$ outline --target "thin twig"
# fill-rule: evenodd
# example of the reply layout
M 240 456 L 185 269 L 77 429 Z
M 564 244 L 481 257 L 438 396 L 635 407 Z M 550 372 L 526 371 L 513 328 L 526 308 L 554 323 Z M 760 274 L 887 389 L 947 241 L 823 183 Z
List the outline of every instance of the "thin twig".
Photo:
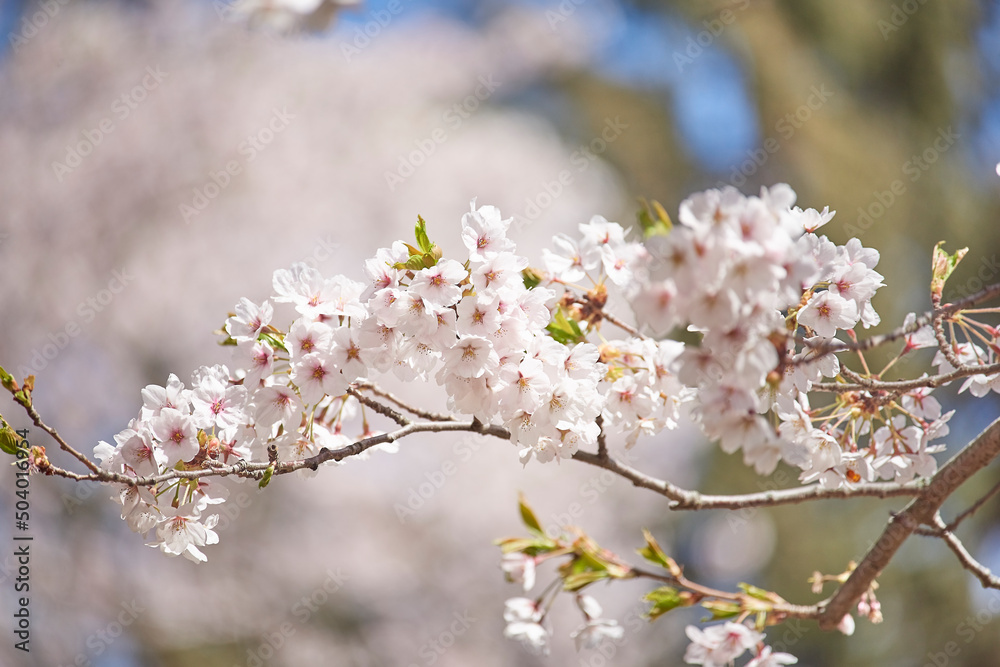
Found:
M 100 468 L 83 454 L 67 443 L 58 433 L 55 429 L 44 423 L 39 414 L 32 404 L 23 405 L 27 413 L 37 427 L 43 430 L 51 436 L 60 446 L 65 451 L 69 453 L 80 461 L 90 470 L 94 473 L 100 472 Z
M 926 486 L 926 482 L 915 482 L 906 484 L 890 483 L 875 483 L 852 487 L 845 487 L 829 489 L 817 486 L 807 486 L 788 489 L 736 495 L 707 495 L 679 487 L 663 480 L 654 478 L 611 457 L 602 458 L 598 455 L 580 450 L 572 456 L 576 460 L 606 469 L 632 482 L 634 486 L 649 489 L 674 501 L 668 505 L 671 510 L 740 509 L 754 507 L 768 507 L 800 503 L 815 500 L 866 497 L 885 498 L 903 496 L 918 496 Z
M 410 419 L 407 418 L 395 410 L 361 393 L 353 387 L 347 387 L 347 393 L 352 396 L 364 405 L 372 409 L 377 413 L 389 418 L 401 426 L 406 426 L 412 423 Z
M 602 309 L 601 314 L 602 319 L 606 320 L 634 337 L 642 339 L 646 339 L 647 337 L 639 332 L 636 328 L 629 325 L 607 311 Z
M 865 351 L 902 338 L 909 334 L 917 331 L 924 326 L 933 325 L 936 318 L 946 318 L 968 307 L 991 299 L 1000 295 L 1000 282 L 986 287 L 972 295 L 929 311 L 916 318 L 914 322 L 908 327 L 900 327 L 893 331 L 888 333 L 870 337 L 864 340 L 848 342 L 832 339 L 817 341 L 810 341 L 800 337 L 795 337 L 796 342 L 816 350 L 821 355 L 850 351 Z
M 947 524 L 947 530 L 954 531 L 963 521 L 971 516 L 976 512 L 991 498 L 1000 491 L 1000 482 L 997 482 L 991 489 L 968 508 L 956 516 L 951 522 Z
M 970 554 L 961 541 L 949 528 L 942 519 L 939 513 L 935 513 L 933 519 L 934 525 L 940 532 L 939 536 L 954 553 L 964 569 L 973 573 L 980 581 L 984 588 L 991 588 L 1000 589 L 1000 578 L 992 573 L 990 569 L 981 564 Z
M 410 413 L 416 416 L 429 421 L 435 421 L 446 422 L 455 421 L 454 417 L 424 410 L 410 405 L 393 394 L 383 389 L 370 380 L 361 380 L 354 383 L 358 389 L 362 389 L 370 391 L 374 394 L 391 402 Z
M 596 422 L 599 428 L 599 431 L 597 439 L 598 447 L 598 451 L 597 455 L 599 459 L 607 461 L 608 457 L 606 439 L 606 434 L 604 428 L 604 424 L 603 415 L 598 415 Z
M 1000 362 L 992 364 L 984 365 L 963 365 L 950 372 L 938 375 L 902 381 L 880 381 L 862 378 L 862 382 L 850 383 L 812 383 L 809 390 L 837 393 L 842 393 L 850 391 L 867 391 L 875 390 L 903 392 L 918 388 L 932 388 L 944 385 L 961 378 L 979 374 L 992 375 L 1000 372 Z
M 470 431 L 509 440 L 509 432 L 501 427 L 473 422 L 440 423 L 429 422 L 411 423 L 394 431 L 372 436 L 335 450 L 323 448 L 313 457 L 277 463 L 274 468 L 273 475 L 286 474 L 307 468 L 315 470 L 322 464 L 331 461 L 339 461 L 359 454 L 380 444 L 393 442 L 404 437 L 421 432 L 437 432 Z M 90 474 L 80 474 L 65 470 L 50 464 L 41 470 L 45 473 L 79 481 L 96 481 L 126 484 L 130 486 L 152 486 L 175 479 L 194 479 L 217 476 L 234 476 L 258 479 L 271 464 L 267 462 L 241 460 L 229 466 L 216 466 L 191 470 L 172 469 L 157 475 L 133 476 L 97 468 Z
M 900 512 L 894 515 L 883 532 L 845 582 L 830 599 L 822 603 L 823 610 L 817 619 L 822 629 L 831 629 L 836 626 L 869 588 L 872 582 L 883 570 L 906 539 L 923 524 L 932 524 L 933 518 L 947 498 L 974 474 L 986 466 L 1000 454 L 1000 419 L 997 419 L 951 459 L 933 476 L 925 489 Z
M 690 580 L 681 574 L 676 576 L 663 574 L 629 566 L 629 571 L 636 577 L 648 578 L 689 590 L 694 593 L 700 598 L 718 599 L 731 601 L 743 606 L 749 603 L 759 608 L 762 600 L 741 592 L 737 593 L 715 589 Z M 799 618 L 808 619 L 815 618 L 820 611 L 818 605 L 797 605 L 782 601 L 768 600 L 767 604 L 770 608 L 769 613 L 779 615 L 785 618 Z

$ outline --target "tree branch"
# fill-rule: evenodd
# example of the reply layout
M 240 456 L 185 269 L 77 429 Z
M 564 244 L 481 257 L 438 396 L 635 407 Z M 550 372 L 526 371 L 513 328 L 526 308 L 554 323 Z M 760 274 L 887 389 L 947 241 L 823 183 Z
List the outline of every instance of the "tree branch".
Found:
M 412 423 L 411 420 L 405 417 L 395 410 L 366 396 L 353 387 L 347 387 L 347 393 L 355 398 L 362 404 L 370 408 L 376 412 L 390 419 L 399 425 L 404 427 Z
M 847 342 L 834 339 L 819 341 L 810 341 L 796 336 L 796 341 L 818 352 L 819 356 L 848 351 L 863 352 L 899 339 L 928 325 L 934 326 L 935 319 L 948 317 L 966 308 L 989 300 L 1000 295 L 1000 283 L 995 283 L 984 288 L 972 295 L 929 311 L 918 317 L 909 327 L 900 327 L 889 333 L 869 337 L 864 340 Z
M 470 422 L 430 422 L 410 423 L 394 431 L 372 436 L 335 450 L 323 448 L 315 455 L 308 458 L 278 463 L 274 469 L 273 475 L 287 474 L 305 468 L 316 470 L 320 465 L 329 461 L 339 461 L 359 454 L 380 444 L 392 442 L 415 433 L 469 431 L 506 439 L 511 435 L 501 426 L 487 425 L 474 420 Z M 221 465 L 216 462 L 204 462 L 209 467 L 189 470 L 172 469 L 158 475 L 140 476 L 131 476 L 116 472 L 101 469 L 91 463 L 90 468 L 94 471 L 90 474 L 77 474 L 49 464 L 39 468 L 43 473 L 80 481 L 93 481 L 119 483 L 131 486 L 152 486 L 175 479 L 194 479 L 217 476 L 234 476 L 259 479 L 271 464 L 267 462 L 241 460 L 231 465 Z
M 973 573 L 980 581 L 983 587 L 1000 589 L 1000 577 L 993 575 L 991 571 L 976 560 L 968 551 L 960 540 L 943 520 L 938 512 L 934 514 L 933 521 L 934 527 L 938 529 L 938 535 L 954 553 L 963 567 Z
M 872 582 L 882 571 L 905 540 L 922 524 L 932 525 L 934 517 L 946 499 L 973 475 L 991 462 L 1000 452 L 1000 419 L 997 419 L 949 461 L 933 476 L 925 489 L 899 513 L 894 515 L 880 537 L 870 549 L 846 581 L 829 600 L 819 606 L 822 610 L 817 619 L 822 629 L 833 629 L 868 589 Z
M 858 486 L 829 489 L 817 486 L 806 486 L 780 490 L 734 495 L 706 495 L 695 491 L 687 490 L 660 479 L 654 478 L 611 457 L 605 457 L 585 451 L 578 451 L 573 455 L 573 459 L 608 470 L 632 482 L 634 486 L 649 489 L 672 500 L 668 507 L 672 510 L 737 509 L 753 507 L 766 507 L 800 503 L 814 500 L 865 497 L 883 498 L 920 495 L 926 487 L 926 482 L 916 482 L 907 484 L 885 483 L 875 483 Z
M 992 364 L 984 365 L 962 365 L 948 373 L 909 380 L 897 381 L 882 381 L 866 378 L 854 383 L 815 383 L 810 386 L 810 391 L 821 391 L 837 393 L 842 393 L 850 391 L 871 391 L 876 390 L 902 392 L 924 387 L 933 388 L 947 384 L 957 379 L 979 374 L 990 375 L 1000 372 L 1000 362 Z
M 100 468 L 86 456 L 71 446 L 62 438 L 56 430 L 43 422 L 40 415 L 31 403 L 24 404 L 18 401 L 24 408 L 31 419 L 35 426 L 41 429 L 50 435 L 60 446 L 60 448 L 69 453 L 84 464 L 86 467 L 94 473 L 100 472 Z

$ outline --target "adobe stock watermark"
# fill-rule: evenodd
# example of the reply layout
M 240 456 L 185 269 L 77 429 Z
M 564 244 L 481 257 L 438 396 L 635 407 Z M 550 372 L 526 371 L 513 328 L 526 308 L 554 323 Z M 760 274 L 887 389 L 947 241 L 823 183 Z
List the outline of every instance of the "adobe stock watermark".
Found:
M 760 507 L 753 506 L 727 511 L 726 516 L 728 526 L 734 532 L 741 530 L 761 511 Z M 788 487 L 789 483 L 796 480 L 785 469 L 779 468 L 766 480 L 758 480 L 757 484 L 759 492 L 767 492 L 779 490 Z
M 608 470 L 602 470 L 580 484 L 577 490 L 577 495 L 582 500 L 574 500 L 567 505 L 565 511 L 549 513 L 549 521 L 543 522 L 542 527 L 545 533 L 549 538 L 556 539 L 563 535 L 568 526 L 576 525 L 578 519 L 583 516 L 586 506 L 591 506 L 596 504 L 600 498 L 620 477 Z M 626 465 L 633 466 L 636 462 L 632 451 L 626 450 L 616 456 L 617 460 Z
M 456 131 L 503 83 L 495 79 L 493 74 L 478 77 L 479 84 L 473 92 L 455 104 L 441 115 L 444 125 L 436 127 L 428 136 L 413 141 L 415 149 L 399 156 L 396 170 L 383 172 L 387 186 L 391 193 L 416 172 L 449 138 L 449 131 Z
M 851 236 L 859 237 L 887 212 L 907 191 L 907 181 L 900 178 L 892 181 L 886 190 L 877 190 L 872 193 L 873 199 L 867 206 L 858 208 L 857 224 L 846 223 L 843 230 Z M 912 155 L 901 167 L 902 173 L 910 183 L 915 183 L 936 163 L 939 158 L 953 146 L 961 136 L 950 127 L 938 128 L 938 135 L 931 144 L 919 154 Z
M 453 446 L 452 455 L 433 470 L 425 471 L 423 481 L 407 489 L 405 503 L 397 502 L 392 506 L 401 524 L 405 524 L 408 519 L 416 514 L 458 471 L 459 466 L 469 462 L 481 448 L 482 436 L 469 435 L 463 438 Z
M 124 633 L 125 629 L 132 625 L 147 608 L 138 604 L 134 598 L 129 602 L 122 602 L 120 605 L 122 609 L 113 620 L 103 627 L 88 635 L 85 641 L 86 650 L 77 654 L 72 662 L 65 665 L 60 664 L 59 667 L 90 667 L 94 664 L 91 658 L 98 658 Z
M 717 187 L 723 187 L 728 184 L 738 188 L 743 186 L 755 173 L 769 161 L 770 157 L 782 150 L 782 141 L 788 141 L 834 96 L 834 92 L 827 89 L 826 84 L 812 85 L 809 94 L 804 102 L 791 112 L 787 113 L 775 122 L 774 131 L 779 139 L 772 134 L 765 138 L 760 148 L 747 151 L 747 158 L 731 169 L 728 183 L 722 182 L 717 183 Z
M 75 310 L 77 318 L 71 318 L 59 329 L 47 335 L 48 341 L 33 349 L 27 366 L 23 365 L 18 366 L 19 377 L 40 373 L 69 345 L 70 341 L 82 332 L 81 325 L 90 323 L 111 304 L 115 297 L 123 291 L 135 279 L 125 268 L 112 271 L 112 276 L 103 289 L 81 301 Z
M 39 4 L 39 10 L 29 15 L 23 15 L 18 32 L 8 32 L 8 41 L 12 49 L 16 53 L 22 48 L 48 24 L 50 20 L 56 17 L 64 6 L 68 4 L 70 0 L 43 0 Z
M 750 4 L 750 0 L 740 0 L 736 3 L 735 10 L 731 8 L 723 9 L 716 18 L 703 20 L 704 29 L 693 35 L 689 35 L 684 50 L 674 50 L 672 57 L 674 63 L 677 67 L 679 72 L 683 73 L 685 67 L 689 66 L 707 50 L 712 46 L 715 41 L 736 19 L 736 13 L 745 10 Z
M 158 66 L 147 66 L 139 83 L 114 100 L 110 107 L 111 116 L 103 117 L 95 127 L 86 129 L 81 132 L 81 139 L 66 146 L 66 155 L 63 162 L 53 161 L 52 170 L 60 184 L 67 175 L 83 164 L 84 159 L 93 153 L 96 147 L 102 143 L 106 137 L 116 129 L 118 123 L 125 121 L 148 97 L 151 92 L 157 89 L 169 74 L 161 70 Z
M 247 649 L 246 658 L 242 665 L 246 667 L 266 667 L 277 652 L 281 650 L 297 632 L 297 626 L 303 625 L 329 601 L 330 597 L 337 593 L 349 579 L 339 568 L 329 569 L 325 571 L 326 577 L 323 582 L 308 594 L 303 596 L 292 605 L 289 611 L 296 623 L 286 620 L 273 630 L 262 635 L 262 641 L 255 646 Z M 239 663 L 232 667 L 240 667 Z
M 318 269 L 327 262 L 334 258 L 341 247 L 340 243 L 333 240 L 331 235 L 327 234 L 316 241 L 311 252 L 304 257 L 298 260 L 311 268 Z
M 348 42 L 341 42 L 340 50 L 345 59 L 349 63 L 364 50 L 371 45 L 404 9 L 404 0 L 390 0 L 383 9 L 378 9 L 370 11 L 367 16 L 367 20 L 361 25 L 355 27 L 352 39 Z
M 877 26 L 884 40 L 888 41 L 890 35 L 898 31 L 928 0 L 905 0 L 900 3 L 894 3 L 888 19 L 878 19 Z
M 231 160 L 218 170 L 210 170 L 208 177 L 202 185 L 193 188 L 190 203 L 179 203 L 180 215 L 186 224 L 190 224 L 191 220 L 202 213 L 232 182 L 235 177 L 243 173 L 244 167 L 252 162 L 275 140 L 276 136 L 284 131 L 295 117 L 284 108 L 280 110 L 275 108 L 271 117 L 259 130 L 249 135 L 237 146 L 237 153 L 244 158 Z
M 962 285 L 954 286 L 950 280 L 947 289 L 949 295 L 949 301 L 957 301 L 976 293 L 983 289 L 985 286 L 991 284 L 1000 271 L 1000 263 L 996 254 L 992 254 L 989 258 L 983 257 L 975 274 L 971 277 Z
M 578 7 L 588 0 L 561 0 L 555 10 L 546 10 L 545 17 L 551 32 L 555 32 L 559 25 L 567 21 L 576 12 Z
M 979 610 L 975 615 L 970 614 L 955 626 L 955 634 L 963 643 L 953 640 L 946 643 L 940 651 L 927 652 L 928 661 L 922 667 L 947 667 L 953 659 L 960 655 L 963 645 L 967 645 L 992 622 L 994 618 L 1000 611 L 1000 595 L 993 594 L 984 608 Z
M 606 117 L 601 132 L 587 143 L 579 145 L 570 155 L 569 163 L 572 168 L 561 169 L 551 180 L 543 180 L 540 191 L 526 199 L 523 211 L 515 216 L 514 229 L 519 231 L 533 222 L 558 199 L 573 182 L 578 174 L 586 172 L 599 157 L 629 128 L 628 124 L 621 121 L 620 116 Z
M 424 642 L 418 650 L 418 656 L 423 660 L 422 664 L 429 666 L 435 664 L 451 647 L 455 645 L 458 639 L 466 633 L 477 620 L 466 610 L 453 613 L 453 621 L 435 637 Z M 417 663 L 411 663 L 407 667 L 420 667 Z

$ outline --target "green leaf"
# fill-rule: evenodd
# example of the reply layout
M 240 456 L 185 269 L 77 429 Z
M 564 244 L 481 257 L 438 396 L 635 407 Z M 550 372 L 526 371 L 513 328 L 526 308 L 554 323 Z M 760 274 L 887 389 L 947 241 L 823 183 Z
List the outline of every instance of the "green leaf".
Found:
M 655 200 L 648 202 L 644 199 L 640 197 L 640 202 L 643 208 L 637 212 L 638 221 L 643 231 L 644 238 L 648 239 L 653 236 L 663 236 L 667 235 L 671 232 L 673 224 L 669 216 L 661 204 Z
M 602 571 L 584 570 L 586 571 L 576 572 L 568 575 L 564 578 L 563 585 L 563 590 L 570 592 L 577 591 L 584 587 L 601 580 L 608 578 L 609 574 L 607 571 Z
M 585 335 L 577 322 L 571 318 L 567 316 L 565 309 L 560 306 L 553 315 L 552 321 L 546 328 L 552 338 L 558 342 L 567 345 L 585 341 Z
M 15 456 L 19 448 L 19 445 L 22 439 L 10 425 L 0 415 L 0 450 L 10 455 Z
M 426 253 L 432 253 L 433 245 L 430 241 L 426 231 L 426 223 L 422 217 L 418 215 L 418 220 L 415 229 L 415 235 L 418 245 L 421 250 L 421 254 Z
M 523 495 L 519 495 L 519 508 L 521 517 L 523 522 L 530 532 L 539 537 L 546 537 L 545 533 L 532 509 L 527 504 Z
M 265 488 L 269 483 L 273 474 L 274 470 L 274 465 L 272 464 L 265 469 L 262 479 L 259 482 L 258 487 L 261 489 Z
M 258 335 L 258 340 L 266 342 L 276 349 L 279 349 L 286 352 L 290 352 L 281 339 L 274 335 L 269 333 L 262 333 Z
M 663 586 L 647 593 L 643 598 L 652 603 L 652 607 L 647 613 L 648 618 L 652 620 L 678 607 L 687 606 L 690 604 L 689 600 L 681 596 L 677 590 L 669 586 Z
M 553 551 L 558 548 L 556 542 L 547 538 L 503 538 L 493 543 L 499 546 L 504 554 L 519 552 L 523 552 L 528 555 L 532 556 Z
M 702 620 L 717 620 L 735 617 L 741 613 L 741 607 L 738 603 L 725 601 L 709 600 L 701 603 L 704 608 L 712 612 L 712 616 L 708 619 Z
M 665 554 L 660 546 L 652 535 L 648 530 L 644 529 L 642 530 L 648 546 L 636 550 L 640 555 L 647 560 L 670 571 L 671 575 L 677 577 L 681 576 L 682 571 L 679 565 L 671 558 Z
M 13 400 L 23 406 L 27 408 L 31 408 L 31 402 L 30 393 L 24 388 L 13 393 Z
M 0 384 L 11 393 L 13 393 L 19 389 L 18 384 L 14 377 L 1 367 L 0 368 Z
M 768 602 L 785 602 L 782 598 L 775 593 L 755 586 L 751 584 L 741 582 L 737 586 L 751 597 Z
M 521 271 L 524 285 L 526 289 L 531 290 L 538 286 L 542 280 L 542 276 L 535 270 L 529 267 Z
M 959 263 L 968 251 L 968 248 L 964 248 L 951 255 L 944 251 L 941 246 L 946 242 L 941 241 L 934 247 L 932 259 L 932 267 L 931 294 L 932 298 L 936 303 L 940 300 L 946 281 Z

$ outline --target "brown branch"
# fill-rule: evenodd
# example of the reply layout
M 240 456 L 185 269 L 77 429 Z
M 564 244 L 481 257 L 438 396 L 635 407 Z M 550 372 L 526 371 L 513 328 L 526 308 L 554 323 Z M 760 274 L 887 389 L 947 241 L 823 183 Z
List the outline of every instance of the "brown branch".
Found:
M 642 339 L 646 339 L 646 336 L 642 334 L 634 327 L 625 323 L 617 317 L 602 309 L 601 314 L 602 319 L 606 320 L 634 337 Z
M 979 291 L 955 302 L 944 305 L 935 311 L 935 315 L 949 316 L 970 306 L 978 304 L 996 297 L 1000 296 L 1000 283 L 990 284 Z
M 470 422 L 456 422 L 440 423 L 432 422 L 410 423 L 395 431 L 372 436 L 335 450 L 323 448 L 315 455 L 308 458 L 278 463 L 274 468 L 273 475 L 286 474 L 307 468 L 314 470 L 327 461 L 339 461 L 359 454 L 380 444 L 392 442 L 415 433 L 434 432 L 469 431 L 506 439 L 511 435 L 502 427 L 483 424 L 475 420 Z M 196 479 L 207 477 L 232 475 L 247 478 L 260 479 L 264 472 L 271 464 L 267 462 L 241 460 L 231 465 L 220 465 L 216 462 L 206 463 L 210 467 L 190 470 L 173 469 L 157 475 L 141 476 L 130 476 L 117 472 L 105 470 L 93 466 L 94 472 L 90 474 L 80 474 L 65 470 L 50 464 L 40 469 L 43 473 L 80 481 L 94 481 L 126 484 L 130 486 L 152 486 L 175 479 Z
M 682 489 L 668 482 L 651 477 L 615 459 L 590 452 L 579 450 L 573 454 L 572 459 L 602 468 L 619 475 L 632 482 L 634 486 L 649 489 L 676 502 L 687 501 L 692 492 Z
M 938 530 L 938 535 L 954 553 L 964 569 L 969 570 L 979 579 L 983 587 L 1000 589 L 1000 577 L 996 576 L 987 568 L 980 563 L 970 554 L 961 541 L 944 522 L 939 513 L 935 513 L 933 519 L 934 527 Z
M 952 345 L 948 340 L 943 327 L 943 317 L 936 316 L 932 323 L 934 335 L 939 349 L 949 363 L 956 369 L 963 367 L 964 364 L 958 358 Z
M 838 393 L 842 393 L 850 391 L 867 391 L 878 390 L 894 392 L 903 392 L 918 388 L 935 388 L 965 377 L 982 374 L 989 375 L 1000 373 L 1000 362 L 992 364 L 984 365 L 963 365 L 948 373 L 910 380 L 898 381 L 881 381 L 865 378 L 855 383 L 815 383 L 810 386 L 810 391 L 820 391 Z
M 706 586 L 693 581 L 680 574 L 676 576 L 672 575 L 666 575 L 630 566 L 629 569 L 633 576 L 651 579 L 686 589 L 694 593 L 700 598 L 705 598 L 731 601 L 744 606 L 751 605 L 758 608 L 765 606 L 769 608 L 768 613 L 773 613 L 785 618 L 799 618 L 808 619 L 815 618 L 818 611 L 816 605 L 796 605 L 785 601 L 763 600 L 742 592 L 723 591 Z
M 41 429 L 50 435 L 60 446 L 60 448 L 69 453 L 84 464 L 86 467 L 94 473 L 100 472 L 100 468 L 93 462 L 83 454 L 71 446 L 60 436 L 56 430 L 43 422 L 40 415 L 31 403 L 26 404 L 16 401 L 22 405 L 33 422 L 35 426 Z
M 413 422 L 404 416 L 397 411 L 361 393 L 353 387 L 349 386 L 347 389 L 347 393 L 356 399 L 363 405 L 368 407 L 377 413 L 382 415 L 394 421 L 399 425 L 405 427 Z
M 855 487 L 827 488 L 812 486 L 737 495 L 707 495 L 679 487 L 663 480 L 654 478 L 611 457 L 606 457 L 580 450 L 572 456 L 576 460 L 608 470 L 632 482 L 634 486 L 649 489 L 674 501 L 668 505 L 670 510 L 740 509 L 754 507 L 768 507 L 800 503 L 815 500 L 866 497 L 882 498 L 920 495 L 926 486 L 925 481 L 905 484 L 889 483 L 873 483 Z
M 822 629 L 833 629 L 868 589 L 872 582 L 883 570 L 906 539 L 922 524 L 932 524 L 934 516 L 948 497 L 974 474 L 990 463 L 1000 452 L 1000 419 L 997 419 L 942 467 L 932 478 L 920 495 L 908 504 L 904 510 L 894 515 L 883 532 L 845 582 L 830 599 L 820 604 L 822 610 L 817 619 Z

